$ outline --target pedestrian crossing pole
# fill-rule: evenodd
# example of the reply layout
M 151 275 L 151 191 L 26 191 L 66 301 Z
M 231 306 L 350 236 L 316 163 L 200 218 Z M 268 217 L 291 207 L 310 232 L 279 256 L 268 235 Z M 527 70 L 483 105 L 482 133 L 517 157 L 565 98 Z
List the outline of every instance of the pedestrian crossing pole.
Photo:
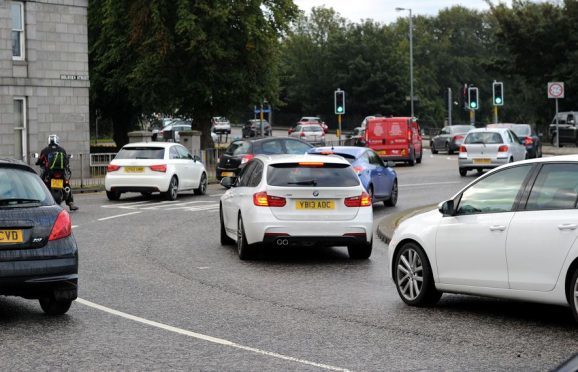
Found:
M 338 116 L 338 134 L 337 132 L 338 138 L 338 142 L 340 146 L 342 144 L 341 140 L 342 122 L 342 116 L 340 113 Z

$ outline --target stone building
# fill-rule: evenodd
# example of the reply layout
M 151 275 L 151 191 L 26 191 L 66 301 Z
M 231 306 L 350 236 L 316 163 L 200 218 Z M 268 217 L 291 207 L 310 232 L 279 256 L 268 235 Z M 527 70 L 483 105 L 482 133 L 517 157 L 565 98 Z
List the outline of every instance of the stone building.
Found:
M 48 135 L 54 133 L 60 137 L 62 146 L 71 154 L 89 153 L 89 92 L 87 18 L 88 0 L 0 0 L 0 156 L 14 157 L 34 164 L 32 156 L 46 146 Z M 78 164 L 73 162 L 73 173 L 78 170 Z

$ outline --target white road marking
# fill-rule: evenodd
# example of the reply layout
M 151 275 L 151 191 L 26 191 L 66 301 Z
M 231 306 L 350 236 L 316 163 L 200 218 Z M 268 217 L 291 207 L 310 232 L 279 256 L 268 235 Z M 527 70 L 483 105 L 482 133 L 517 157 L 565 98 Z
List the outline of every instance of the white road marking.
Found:
M 347 369 L 309 361 L 264 350 L 238 344 L 227 340 L 206 335 L 194 332 L 171 326 L 132 315 L 116 310 L 79 298 L 77 298 L 76 302 L 95 309 L 133 321 L 165 330 L 186 336 L 205 341 L 225 346 L 236 348 L 254 353 L 268 356 L 279 359 L 285 360 L 315 367 L 327 370 L 344 372 L 349 371 Z
M 103 205 L 100 207 L 105 208 L 116 208 L 129 206 L 134 205 L 142 204 L 147 203 L 151 203 L 151 202 L 147 200 L 147 201 L 132 202 L 126 203 L 120 203 Z
M 456 184 L 460 184 L 463 182 L 439 182 L 435 183 L 427 183 L 413 184 L 399 185 L 400 188 L 407 187 L 421 187 L 426 186 L 443 185 Z
M 71 228 L 73 229 L 78 227 L 78 225 L 72 225 Z
M 143 212 L 130 212 L 132 213 L 127 213 L 119 215 L 112 216 L 98 219 L 98 221 L 103 221 L 116 218 L 142 213 Z
M 208 195 L 211 197 L 222 197 L 220 196 L 224 195 L 224 193 L 220 194 L 218 194 Z

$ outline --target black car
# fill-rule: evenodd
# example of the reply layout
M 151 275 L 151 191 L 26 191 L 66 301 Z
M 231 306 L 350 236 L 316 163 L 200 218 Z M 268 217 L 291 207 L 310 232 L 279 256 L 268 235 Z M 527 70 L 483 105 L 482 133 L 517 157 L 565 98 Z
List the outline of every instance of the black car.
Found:
M 242 129 L 242 138 L 248 138 L 252 137 L 261 136 L 261 119 L 251 119 L 246 122 Z M 270 124 L 267 120 L 263 120 L 263 130 L 266 136 L 272 136 L 272 129 Z
M 9 296 L 18 296 L 30 299 L 38 299 L 44 312 L 51 315 L 60 315 L 66 313 L 77 296 L 78 270 L 78 253 L 76 241 L 72 233 L 71 219 L 67 211 L 56 204 L 49 191 L 40 178 L 31 167 L 17 160 L 0 158 L 0 295 Z
M 500 123 L 498 124 L 488 124 L 487 128 L 503 127 L 511 129 L 523 143 L 526 148 L 528 158 L 538 158 L 542 157 L 542 145 L 541 140 L 539 136 L 532 127 L 531 125 L 527 124 L 509 124 Z
M 252 159 L 255 155 L 262 154 L 272 155 L 277 154 L 305 154 L 313 147 L 311 144 L 295 138 L 272 137 L 268 138 L 237 140 L 231 143 L 224 154 L 220 157 L 216 171 L 218 181 L 225 177 L 236 177 L 247 162 Z

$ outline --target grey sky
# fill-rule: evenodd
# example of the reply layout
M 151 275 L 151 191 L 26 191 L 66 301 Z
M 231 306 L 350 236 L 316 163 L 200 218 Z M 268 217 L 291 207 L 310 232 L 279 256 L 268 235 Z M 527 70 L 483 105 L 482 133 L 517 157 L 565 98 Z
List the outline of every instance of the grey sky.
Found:
M 361 19 L 371 18 L 377 21 L 388 23 L 395 21 L 397 17 L 403 16 L 407 16 L 407 12 L 396 12 L 394 8 L 398 7 L 411 8 L 414 15 L 433 15 L 437 14 L 439 10 L 456 5 L 461 5 L 470 8 L 484 10 L 489 8 L 483 0 L 470 0 L 466 1 L 452 0 L 293 0 L 301 9 L 309 12 L 312 7 L 324 6 L 333 8 L 343 16 L 351 21 L 357 22 Z M 510 3 L 510 0 L 502 2 Z

